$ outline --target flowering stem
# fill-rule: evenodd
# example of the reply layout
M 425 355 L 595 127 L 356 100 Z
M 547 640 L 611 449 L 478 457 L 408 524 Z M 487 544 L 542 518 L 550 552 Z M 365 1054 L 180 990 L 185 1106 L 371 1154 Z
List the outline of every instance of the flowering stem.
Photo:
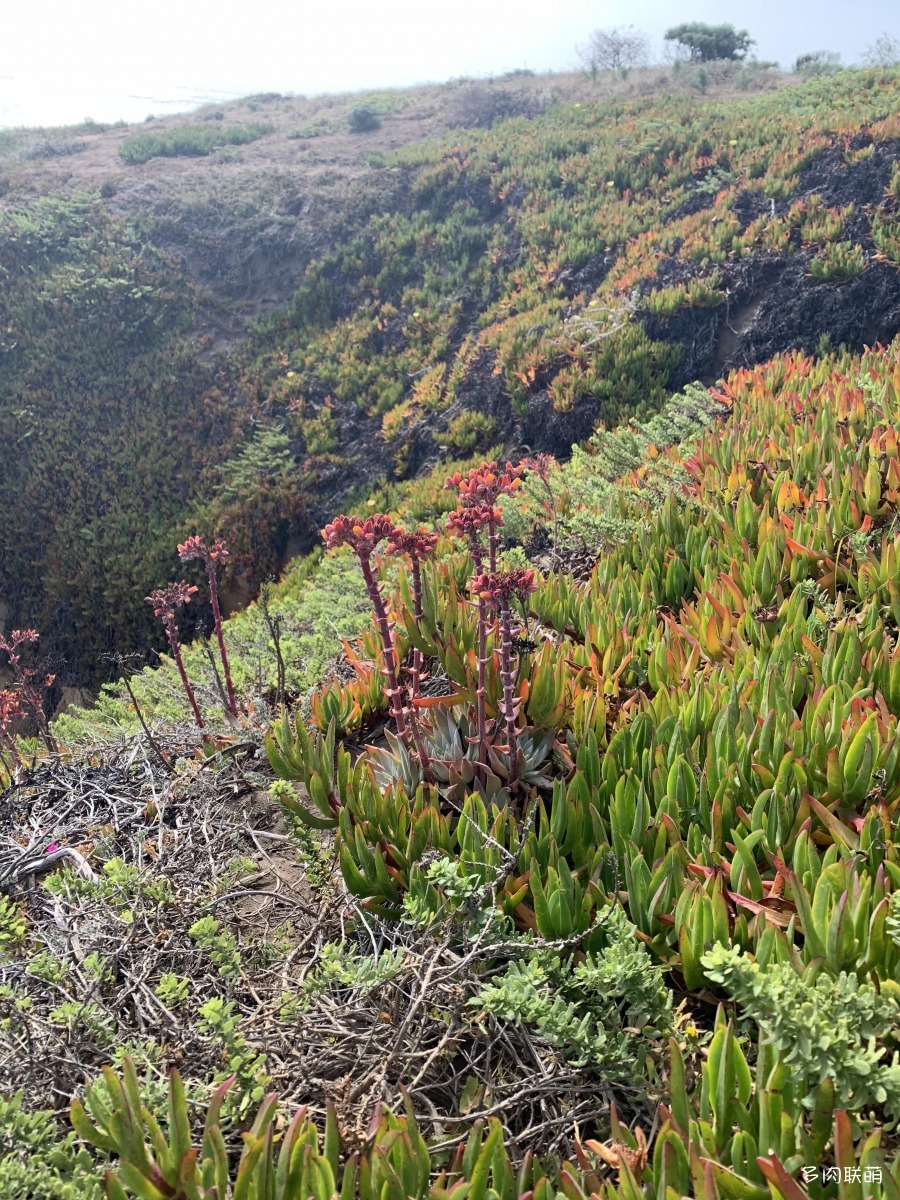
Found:
M 122 681 L 130 697 L 138 720 L 147 738 L 150 745 L 165 768 L 169 773 L 173 773 L 173 768 L 165 753 L 155 739 L 146 722 L 127 673 L 123 672 Z
M 394 650 L 390 627 L 380 588 L 372 570 L 370 558 L 364 554 L 358 554 L 359 559 L 368 594 L 374 610 L 381 638 L 384 661 L 383 672 L 387 682 L 387 692 L 398 733 L 404 739 L 407 735 L 407 727 L 397 679 Z
M 413 586 L 413 610 L 416 627 L 421 632 L 423 613 L 421 562 L 423 557 L 433 550 L 438 537 L 426 530 L 409 533 L 398 528 L 394 531 L 388 544 L 388 554 L 406 554 L 410 558 Z M 426 745 L 416 705 L 419 694 L 422 667 L 424 663 L 424 655 L 418 646 L 413 647 L 409 704 L 404 710 L 425 780 L 429 783 L 434 783 L 430 757 Z
M 468 534 L 470 551 L 473 561 L 475 573 L 479 574 L 483 572 L 483 558 L 481 545 L 478 536 L 473 530 Z
M 414 617 L 417 629 L 421 629 L 423 613 L 422 594 L 421 566 L 417 557 L 413 555 L 411 560 L 414 598 Z M 411 700 L 415 701 L 419 693 L 421 671 L 424 659 L 422 654 L 418 647 L 414 646 L 411 677 Z
M 479 597 L 478 606 L 478 638 L 476 702 L 477 712 L 478 747 L 478 763 L 486 766 L 488 759 L 488 748 L 486 706 L 486 664 L 487 622 L 487 607 L 483 598 Z
M 50 731 L 48 722 L 44 711 L 42 698 L 31 682 L 32 672 L 23 667 L 15 639 L 12 644 L 4 642 L 2 648 L 6 651 L 11 668 L 19 686 L 19 693 L 27 709 L 35 720 L 40 734 L 49 752 L 54 753 L 57 749 L 57 745 Z
M 424 777 L 429 782 L 433 782 L 429 756 L 422 735 L 417 713 L 414 706 L 420 687 L 420 677 L 424 658 L 418 647 L 414 647 L 411 674 L 411 683 L 409 721 Z M 414 602 L 414 617 L 417 628 L 421 628 L 423 613 L 421 567 L 420 560 L 416 554 L 411 554 Z
M 492 574 L 497 572 L 498 540 L 498 529 L 495 521 L 492 516 L 488 521 L 489 569 Z
M 192 707 L 196 723 L 200 730 L 205 728 L 203 719 L 199 709 L 193 689 L 187 675 L 184 665 L 179 642 L 178 629 L 173 621 L 167 620 L 165 624 L 168 641 L 186 693 Z
M 215 563 L 212 558 L 208 557 L 206 563 L 209 588 L 215 628 L 223 669 L 228 698 L 228 705 L 231 715 L 237 717 L 237 709 L 234 686 L 232 680 L 224 637 L 223 626 L 219 603 Z
M 209 663 L 216 689 L 224 710 L 229 719 L 233 721 L 230 712 L 228 697 L 224 685 L 220 676 L 219 667 L 213 650 L 209 642 L 201 642 L 201 647 Z
M 503 701 L 502 705 L 506 728 L 507 750 L 509 761 L 508 785 L 511 789 L 517 781 L 518 774 L 516 712 L 512 671 L 512 617 L 508 599 L 504 594 L 500 601 L 501 648 L 500 655 L 500 672 L 503 688 Z

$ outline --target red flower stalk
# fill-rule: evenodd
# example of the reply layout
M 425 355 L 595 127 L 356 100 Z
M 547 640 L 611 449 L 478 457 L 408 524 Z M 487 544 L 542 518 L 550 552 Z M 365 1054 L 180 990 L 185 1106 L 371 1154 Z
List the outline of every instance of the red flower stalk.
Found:
M 22 762 L 16 741 L 15 728 L 17 720 L 21 717 L 22 711 L 18 696 L 10 690 L 1 690 L 0 695 L 0 745 L 9 753 L 13 767 L 21 766 Z
M 458 490 L 462 507 L 489 507 L 494 505 L 501 495 L 513 493 L 519 487 L 522 468 L 507 461 L 505 470 L 501 471 L 496 462 L 489 464 L 485 462 L 479 467 L 471 469 L 467 475 L 457 473 L 447 478 L 445 488 Z
M 386 547 L 386 554 L 396 557 L 407 556 L 411 559 L 414 600 L 414 616 L 417 627 L 421 626 L 423 614 L 421 566 L 422 561 L 433 553 L 438 541 L 438 535 L 424 527 L 412 532 L 397 528 L 393 532 Z M 421 652 L 416 646 L 413 653 L 411 696 L 414 700 L 418 696 L 420 675 L 423 659 Z
M 519 703 L 515 697 L 512 667 L 512 617 L 510 602 L 513 598 L 523 599 L 536 588 L 534 570 L 518 569 L 510 571 L 487 574 L 483 573 L 473 578 L 470 585 L 471 589 L 478 597 L 480 604 L 493 610 L 499 610 L 501 635 L 500 670 L 503 689 L 503 699 L 500 706 L 504 718 L 509 762 L 508 787 L 513 787 L 517 781 L 518 771 L 516 718 L 518 714 Z
M 460 507 L 449 515 L 446 528 L 448 532 L 465 538 L 469 546 L 476 572 L 481 572 L 484 568 L 483 553 L 480 538 L 481 531 L 489 528 L 491 519 L 496 523 L 502 523 L 502 515 L 499 509 L 475 508 Z
M 544 453 L 540 453 L 532 458 L 524 459 L 520 464 L 521 468 L 534 474 L 541 482 L 547 494 L 547 498 L 543 503 L 544 510 L 551 515 L 553 523 L 553 550 L 555 554 L 558 547 L 558 515 L 556 499 L 550 484 L 551 475 L 559 468 L 554 456 Z
M 386 547 L 386 553 L 393 557 L 408 556 L 411 560 L 414 600 L 414 617 L 417 627 L 421 627 L 423 614 L 421 568 L 422 561 L 433 553 L 438 540 L 438 534 L 422 527 L 414 531 L 406 531 L 399 527 L 394 529 Z M 431 781 L 430 759 L 422 735 L 415 708 L 408 708 L 408 720 L 425 778 Z M 424 657 L 418 647 L 414 646 L 412 663 L 410 695 L 413 705 L 419 693 L 421 672 Z
M 10 667 L 17 682 L 20 699 L 36 723 L 45 744 L 50 752 L 55 752 L 57 748 L 55 740 L 51 734 L 43 703 L 43 697 L 34 685 L 34 679 L 38 672 L 33 669 L 25 667 L 21 660 L 21 647 L 36 644 L 39 639 L 37 631 L 33 629 L 17 630 L 11 632 L 9 639 L 0 634 L 0 649 L 7 654 Z M 55 679 L 54 675 L 46 675 L 43 682 L 44 688 L 49 688 Z
M 498 545 L 498 530 L 502 523 L 502 511 L 495 505 L 501 495 L 513 493 L 520 485 L 521 469 L 508 462 L 505 471 L 500 470 L 496 462 L 485 463 L 464 475 L 458 472 L 445 480 L 445 489 L 457 489 L 461 506 L 448 519 L 448 531 L 467 537 L 476 572 L 483 573 L 484 563 L 480 537 L 482 529 L 488 528 L 488 561 L 491 572 L 496 572 Z M 480 764 L 486 764 L 488 759 L 486 708 L 486 671 L 487 611 L 485 601 L 478 597 L 478 639 L 476 700 L 478 736 L 478 759 Z
M 153 592 L 144 599 L 153 606 L 154 614 L 162 620 L 173 656 L 180 675 L 183 686 L 191 705 L 198 728 L 204 729 L 204 724 L 194 692 L 185 669 L 181 652 L 178 627 L 175 620 L 175 609 L 190 602 L 191 596 L 197 593 L 198 588 L 179 580 Z
M 399 736 L 407 738 L 407 727 L 398 681 L 397 667 L 390 625 L 380 587 L 372 569 L 371 556 L 382 540 L 393 536 L 396 529 L 388 516 L 377 514 L 364 520 L 346 515 L 339 516 L 321 531 L 328 548 L 348 545 L 358 558 L 381 637 L 387 693 Z
M 479 764 L 486 765 L 488 760 L 487 723 L 486 718 L 486 654 L 487 632 L 487 607 L 479 596 L 478 603 L 478 645 L 477 656 L 476 715 Z M 490 524 L 486 508 L 471 508 L 461 507 L 449 515 L 447 526 L 448 532 L 461 535 L 467 538 L 476 572 L 480 574 L 484 569 L 484 560 L 479 536 L 480 530 Z M 493 516 L 499 516 L 499 510 L 495 510 Z
M 389 541 L 386 547 L 386 554 L 393 556 L 408 555 L 414 562 L 420 562 L 432 554 L 438 542 L 438 534 L 423 527 L 413 531 L 406 531 L 399 527 L 395 527 L 392 531 Z
M 225 643 L 222 619 L 219 602 L 216 568 L 217 564 L 226 560 L 229 554 L 227 546 L 223 541 L 216 541 L 209 547 L 199 536 L 194 535 L 178 546 L 179 557 L 184 564 L 198 558 L 203 561 L 206 569 L 214 620 L 214 624 L 225 680 L 229 709 L 232 717 L 237 717 L 237 709 L 236 700 Z
M 501 495 L 511 495 L 521 484 L 522 468 L 507 462 L 505 470 L 501 471 L 495 463 L 483 463 L 479 468 L 474 468 L 465 476 L 459 473 L 446 478 L 445 489 L 458 489 L 461 510 L 474 510 L 483 514 L 483 522 L 488 528 L 489 558 L 490 571 L 495 572 L 497 567 L 497 532 L 502 523 L 502 512 L 495 504 Z M 481 563 L 476 560 L 476 570 L 481 570 Z

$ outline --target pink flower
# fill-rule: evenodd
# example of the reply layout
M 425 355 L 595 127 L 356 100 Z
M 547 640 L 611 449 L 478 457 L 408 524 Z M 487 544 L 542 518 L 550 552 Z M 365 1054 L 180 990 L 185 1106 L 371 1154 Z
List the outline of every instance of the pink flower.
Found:
M 178 581 L 169 584 L 165 587 L 154 591 L 144 599 L 154 607 L 154 614 L 166 622 L 174 620 L 174 612 L 175 608 L 189 603 L 191 596 L 197 593 L 198 588 L 183 581 Z
M 458 489 L 461 506 L 468 508 L 492 507 L 498 498 L 504 494 L 511 494 L 519 487 L 522 468 L 508 462 L 502 472 L 495 462 L 471 469 L 465 477 L 459 472 L 447 478 L 444 489 Z
M 181 561 L 185 563 L 199 558 L 208 564 L 212 562 L 223 562 L 230 554 L 226 543 L 220 540 L 216 541 L 209 547 L 199 535 L 192 535 L 182 544 L 178 544 L 178 550 Z
M 550 475 L 558 466 L 555 458 L 551 455 L 544 453 L 540 453 L 532 458 L 526 458 L 519 464 L 522 469 L 530 471 L 539 477 L 545 484 L 549 482 Z
M 447 528 L 448 532 L 462 536 L 468 536 L 477 535 L 483 528 L 487 528 L 492 520 L 496 524 L 502 524 L 502 515 L 501 510 L 488 508 L 474 508 L 464 507 L 456 510 L 449 515 L 447 522 Z
M 378 544 L 386 538 L 392 537 L 395 531 L 393 523 L 387 515 L 377 514 L 364 520 L 353 516 L 342 515 L 336 518 L 321 531 L 329 549 L 348 544 L 360 558 L 368 559 Z
M 524 600 L 525 596 L 536 590 L 535 570 L 519 568 L 514 570 L 479 574 L 473 577 L 470 583 L 471 592 L 492 607 L 496 607 L 502 602 L 507 602 L 514 597 Z
M 437 534 L 425 528 L 420 528 L 414 531 L 406 531 L 400 528 L 395 528 L 386 547 L 386 553 L 391 556 L 398 556 L 409 555 L 413 560 L 420 561 L 429 556 L 437 545 L 438 538 Z

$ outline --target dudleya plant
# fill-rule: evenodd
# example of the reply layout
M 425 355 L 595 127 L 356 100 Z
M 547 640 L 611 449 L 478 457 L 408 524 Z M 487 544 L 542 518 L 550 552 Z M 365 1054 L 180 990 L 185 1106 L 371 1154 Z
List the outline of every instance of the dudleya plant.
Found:
M 16 719 L 23 716 L 29 717 L 34 723 L 47 749 L 52 753 L 56 748 L 56 743 L 51 733 L 44 705 L 44 695 L 55 679 L 54 675 L 44 675 L 36 668 L 27 666 L 22 659 L 23 648 L 36 646 L 39 636 L 35 629 L 14 629 L 8 637 L 0 634 L 0 650 L 6 654 L 9 667 L 15 682 L 15 693 L 11 693 L 6 703 L 8 726 L 0 717 L 0 723 L 10 736 Z M 15 762 L 18 752 L 14 750 L 12 756 Z
M 198 535 L 194 535 L 178 546 L 179 557 L 184 564 L 200 558 L 206 570 L 215 630 L 224 674 L 229 713 L 232 717 L 237 718 L 237 705 L 224 636 L 218 589 L 217 566 L 228 558 L 230 552 L 225 542 L 217 540 L 209 546 Z
M 372 567 L 372 555 L 380 543 L 394 534 L 395 528 L 389 517 L 381 513 L 364 519 L 342 514 L 323 528 L 322 534 L 329 549 L 348 545 L 358 559 L 375 616 L 381 641 L 386 692 L 399 735 L 405 738 L 407 733 L 406 717 L 400 691 L 391 628 L 380 585 Z
M 503 689 L 501 708 L 506 730 L 506 752 L 510 758 L 506 785 L 513 789 L 518 777 L 517 744 L 517 719 L 521 702 L 514 694 L 513 661 L 513 641 L 511 601 L 515 599 L 522 601 L 536 588 L 534 570 L 521 568 L 516 570 L 478 574 L 472 580 L 470 586 L 479 603 L 479 610 L 498 611 L 501 635 L 500 652 L 500 673 Z
M 204 729 L 204 721 L 192 686 L 186 671 L 181 650 L 179 629 L 175 617 L 176 609 L 189 603 L 192 596 L 198 592 L 197 587 L 182 580 L 167 585 L 150 593 L 146 599 L 162 622 L 171 651 L 184 689 L 192 709 L 198 729 Z
M 481 536 L 483 530 L 487 530 L 488 546 L 488 570 L 492 574 L 497 572 L 498 532 L 503 523 L 502 510 L 496 505 L 501 495 L 512 495 L 520 485 L 521 469 L 508 462 L 503 472 L 495 462 L 471 469 L 465 476 L 458 472 L 447 478 L 444 489 L 456 489 L 459 497 L 459 507 L 448 517 L 447 532 L 466 537 L 477 574 L 484 572 L 484 558 Z M 478 762 L 486 767 L 489 753 L 486 708 L 486 691 L 488 608 L 486 599 L 476 592 L 478 609 L 477 687 L 476 691 Z

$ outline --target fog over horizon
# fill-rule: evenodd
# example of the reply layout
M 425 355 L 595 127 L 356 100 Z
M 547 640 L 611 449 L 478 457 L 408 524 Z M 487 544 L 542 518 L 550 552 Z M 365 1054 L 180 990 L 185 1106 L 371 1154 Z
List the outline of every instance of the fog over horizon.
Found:
M 663 60 L 663 34 L 670 25 L 696 20 L 745 28 L 756 41 L 752 55 L 789 67 L 799 54 L 819 50 L 838 52 L 846 65 L 856 63 L 880 33 L 900 36 L 900 20 L 894 0 L 859 0 L 851 6 L 839 0 L 800 0 L 790 7 L 779 0 L 759 0 L 743 5 L 697 0 L 672 5 L 671 0 L 570 0 L 563 11 L 543 0 L 457 0 L 453 7 L 428 10 L 412 0 L 384 0 L 381 5 L 352 0 L 315 10 L 291 8 L 275 0 L 259 0 L 250 7 L 228 0 L 159 0 L 151 9 L 129 10 L 113 0 L 52 0 L 40 6 L 14 0 L 4 18 L 4 35 L 0 50 L 0 127 L 77 123 L 85 119 L 138 121 L 264 91 L 311 95 L 441 82 L 462 76 L 484 77 L 522 68 L 537 72 L 576 69 L 579 48 L 596 28 L 632 24 L 649 35 L 653 59 Z

